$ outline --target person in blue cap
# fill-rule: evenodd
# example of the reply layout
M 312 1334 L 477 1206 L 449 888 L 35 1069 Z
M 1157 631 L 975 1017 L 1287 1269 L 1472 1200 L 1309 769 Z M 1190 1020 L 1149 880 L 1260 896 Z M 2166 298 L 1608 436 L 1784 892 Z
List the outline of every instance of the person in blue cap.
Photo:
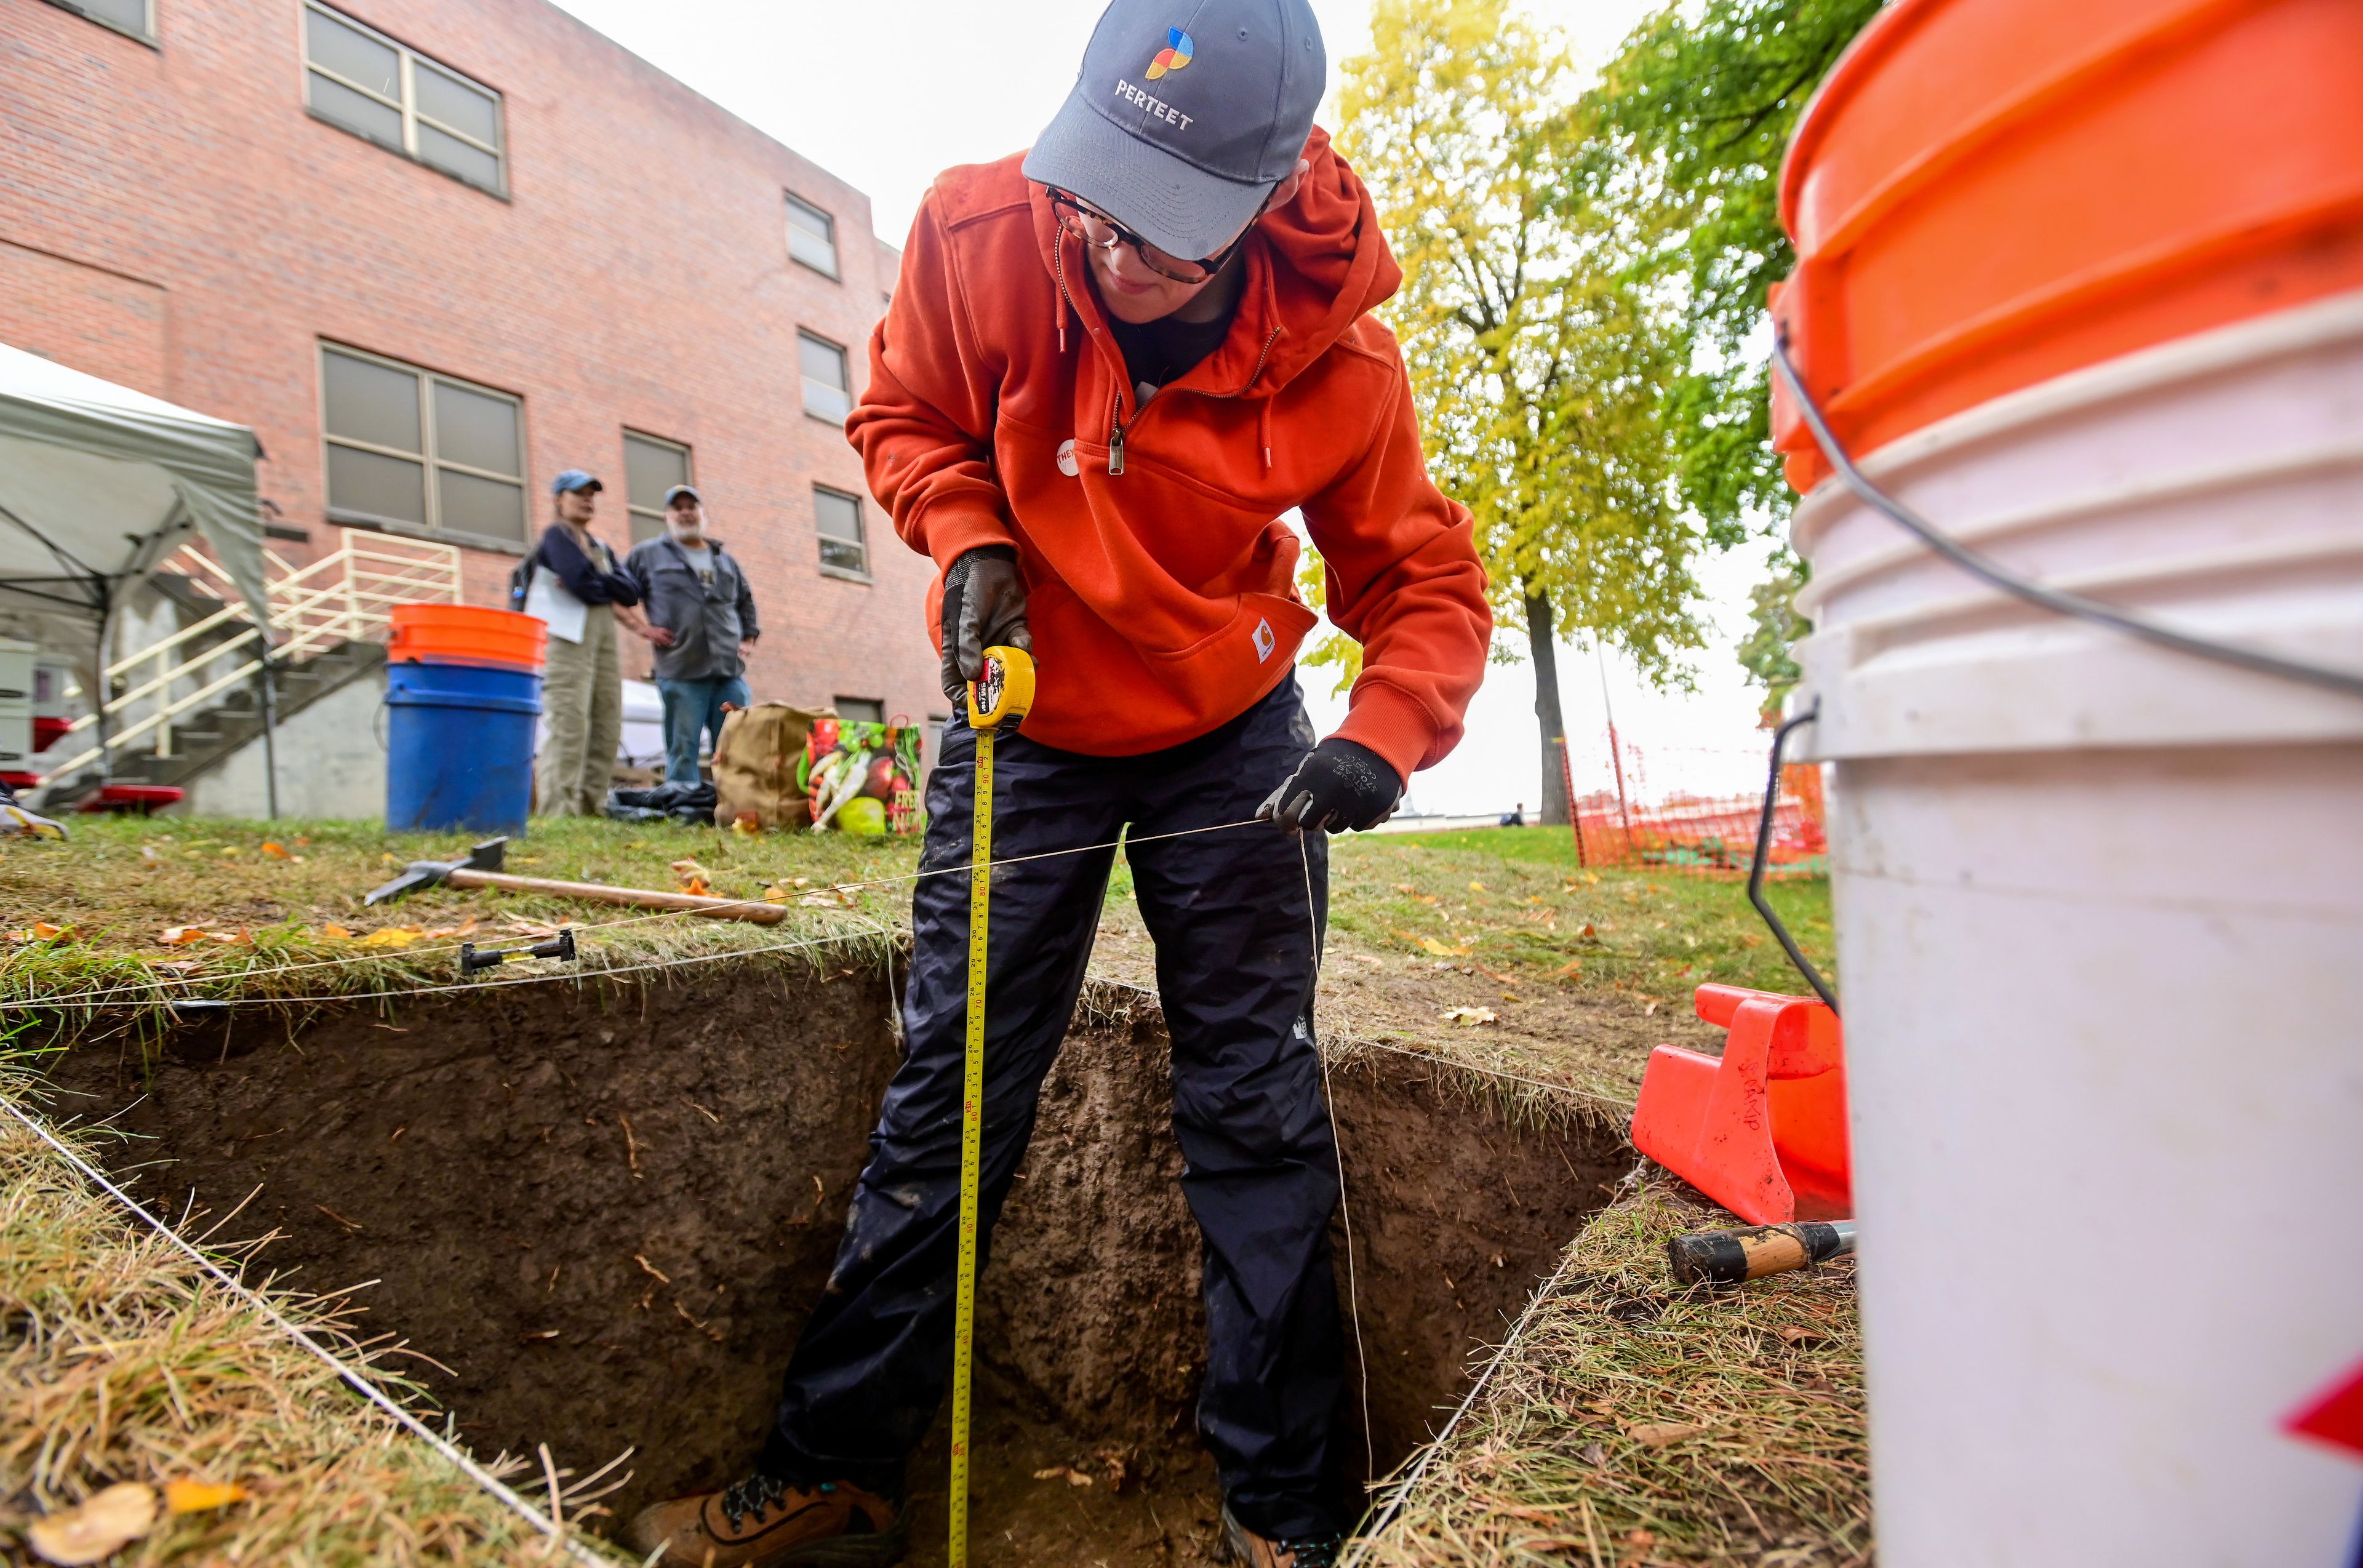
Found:
M 1085 973 L 1119 834 L 1158 961 L 1184 1195 L 1200 1233 L 1207 1353 L 1195 1417 L 1220 1478 L 1224 1541 L 1249 1568 L 1332 1568 L 1352 1515 L 1336 1440 L 1347 1363 L 1330 1238 L 1341 1181 L 1312 1015 L 1330 832 L 1373 828 L 1393 810 L 1408 777 L 1451 750 L 1483 673 L 1491 620 L 1469 516 L 1428 475 L 1401 347 L 1372 312 L 1401 281 L 1370 193 L 1314 122 L 1326 61 L 1308 0 L 1112 0 L 1091 39 L 1072 94 L 1027 153 L 943 172 L 922 202 L 848 435 L 903 540 L 937 566 L 943 689 L 953 703 L 993 644 L 1026 648 L 1039 681 L 1023 726 L 996 742 L 996 827 L 978 1215 L 981 1256 L 1015 1176 Z M 627 1532 L 645 1562 L 680 1568 L 891 1563 L 904 1550 L 905 1462 L 940 1409 L 953 1351 L 970 915 L 968 878 L 943 874 L 915 884 L 903 1062 L 886 1093 L 828 1284 L 800 1335 L 752 1472 L 730 1486 L 645 1509 Z M 1295 651 L 1318 617 L 1295 591 L 1294 511 L 1323 556 L 1327 617 L 1366 649 L 1345 720 L 1317 740 L 1293 675 Z M 926 867 L 956 870 L 971 859 L 976 738 L 955 716 L 928 783 Z
M 549 629 L 542 699 L 548 728 L 537 766 L 538 811 L 545 816 L 602 815 L 623 734 L 622 680 L 616 629 L 618 623 L 646 639 L 649 626 L 638 611 L 639 587 L 592 530 L 601 482 L 584 470 L 568 469 L 552 480 L 554 518 L 515 580 L 516 606 L 544 620 Z

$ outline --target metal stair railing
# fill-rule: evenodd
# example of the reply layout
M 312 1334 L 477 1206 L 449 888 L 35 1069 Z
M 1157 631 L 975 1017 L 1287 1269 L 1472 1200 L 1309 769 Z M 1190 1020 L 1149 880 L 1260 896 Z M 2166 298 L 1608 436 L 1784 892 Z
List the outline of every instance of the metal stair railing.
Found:
M 344 528 L 338 550 L 299 568 L 267 548 L 264 556 L 272 663 L 282 667 L 314 656 L 344 642 L 382 639 L 395 606 L 461 602 L 460 553 L 456 546 Z M 153 735 L 153 754 L 171 757 L 175 720 L 208 706 L 216 695 L 254 675 L 262 666 L 263 633 L 226 571 L 195 543 L 168 560 L 194 584 L 224 603 L 221 609 L 113 662 L 103 673 L 103 690 L 112 690 L 117 680 L 137 681 L 103 705 L 109 724 L 104 749 L 112 754 L 135 739 Z M 99 759 L 103 747 L 94 744 L 51 768 L 50 777 L 64 777 Z M 70 737 L 96 728 L 97 714 L 86 712 L 67 728 Z M 154 711 L 130 719 L 134 707 L 150 704 Z M 184 693 L 173 689 L 184 680 L 197 683 Z M 207 668 L 229 665 L 207 677 Z

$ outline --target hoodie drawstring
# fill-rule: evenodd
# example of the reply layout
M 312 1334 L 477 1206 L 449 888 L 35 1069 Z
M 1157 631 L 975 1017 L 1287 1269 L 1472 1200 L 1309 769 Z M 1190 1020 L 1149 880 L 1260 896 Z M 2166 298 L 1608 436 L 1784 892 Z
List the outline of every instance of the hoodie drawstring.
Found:
M 1264 466 L 1267 471 L 1272 467 L 1271 435 L 1271 398 L 1268 396 L 1259 400 L 1260 406 L 1259 428 L 1259 442 L 1262 450 Z

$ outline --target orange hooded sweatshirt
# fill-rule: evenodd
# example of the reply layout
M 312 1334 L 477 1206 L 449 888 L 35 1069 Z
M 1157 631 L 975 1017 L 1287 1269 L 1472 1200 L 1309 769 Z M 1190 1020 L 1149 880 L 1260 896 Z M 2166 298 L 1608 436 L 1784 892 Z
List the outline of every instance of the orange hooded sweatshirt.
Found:
M 937 563 L 928 617 L 938 637 L 943 571 L 970 548 L 1014 544 L 1026 584 L 1038 695 L 1021 732 L 1043 744 L 1093 755 L 1133 755 L 1191 740 L 1241 713 L 1281 682 L 1316 617 L 1293 585 L 1299 546 L 1281 516 L 1298 506 L 1326 564 L 1329 617 L 1365 648 L 1341 735 L 1383 756 L 1405 780 L 1451 750 L 1483 669 L 1492 622 L 1468 514 L 1428 480 L 1402 356 L 1392 332 L 1368 314 L 1401 283 L 1366 188 L 1317 130 L 1308 149 L 1311 169 L 1293 201 L 1257 223 L 1243 250 L 1248 272 L 1230 331 L 1213 354 L 1139 408 L 1077 239 L 1061 232 L 1043 189 L 1022 179 L 1022 154 L 940 174 L 918 211 L 889 313 L 872 336 L 870 381 L 847 429 L 902 538 Z

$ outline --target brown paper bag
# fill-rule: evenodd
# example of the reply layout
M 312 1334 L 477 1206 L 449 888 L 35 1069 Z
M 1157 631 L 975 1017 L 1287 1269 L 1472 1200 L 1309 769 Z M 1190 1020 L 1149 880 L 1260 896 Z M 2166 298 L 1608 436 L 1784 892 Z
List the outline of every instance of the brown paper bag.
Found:
M 798 783 L 799 765 L 804 758 L 807 736 L 815 718 L 834 716 L 834 709 L 806 710 L 778 703 L 761 703 L 727 714 L 715 748 L 714 769 L 716 795 L 715 822 L 726 829 L 742 822 L 751 829 L 800 831 L 810 826 L 809 795 Z

